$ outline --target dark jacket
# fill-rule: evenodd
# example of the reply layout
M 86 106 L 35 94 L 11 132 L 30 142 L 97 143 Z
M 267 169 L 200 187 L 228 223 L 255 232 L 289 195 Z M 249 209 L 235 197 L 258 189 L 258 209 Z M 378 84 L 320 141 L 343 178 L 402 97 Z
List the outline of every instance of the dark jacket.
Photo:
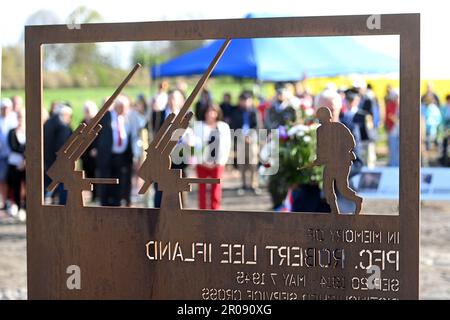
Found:
M 92 150 L 96 147 L 96 138 L 91 145 L 89 145 L 85 152 L 82 154 L 81 158 L 83 169 L 86 173 L 89 178 L 89 176 L 93 177 L 95 173 L 96 163 L 96 158 L 91 155 Z M 88 123 L 85 118 L 80 124 L 82 123 L 86 123 L 87 124 Z
M 44 160 L 45 170 L 47 170 L 53 163 L 56 159 L 56 155 L 57 151 L 61 148 L 67 139 L 71 136 L 72 132 L 71 128 L 60 120 L 59 115 L 53 115 L 45 122 L 44 127 Z
M 236 130 L 236 129 L 240 129 L 243 127 L 244 121 L 244 116 L 245 110 L 239 107 L 236 107 L 231 115 L 230 128 Z M 255 129 L 259 127 L 260 123 L 259 118 L 258 120 L 258 115 L 255 109 L 252 109 L 246 112 L 249 112 L 249 128 L 251 129 Z
M 97 150 L 97 167 L 100 172 L 104 169 L 110 167 L 110 162 L 112 153 L 113 141 L 113 134 L 111 122 L 111 113 L 108 111 L 105 115 L 100 122 L 102 128 L 95 142 L 95 146 Z M 128 143 L 127 147 L 124 152 L 125 162 L 130 163 L 131 165 L 133 158 L 132 149 L 131 147 L 132 141 L 130 132 L 128 132 Z
M 223 115 L 223 121 L 224 121 L 230 125 L 233 114 L 236 108 L 234 108 L 230 103 L 226 103 L 224 102 L 220 104 L 220 107 L 222 111 Z
M 16 133 L 16 129 L 14 128 L 15 129 L 11 129 L 8 134 L 8 143 L 11 151 L 24 155 L 25 151 L 25 144 L 22 144 L 18 141 Z
M 151 129 L 153 134 L 156 134 L 163 123 L 165 119 L 165 110 L 161 110 L 163 111 L 152 111 L 151 124 Z

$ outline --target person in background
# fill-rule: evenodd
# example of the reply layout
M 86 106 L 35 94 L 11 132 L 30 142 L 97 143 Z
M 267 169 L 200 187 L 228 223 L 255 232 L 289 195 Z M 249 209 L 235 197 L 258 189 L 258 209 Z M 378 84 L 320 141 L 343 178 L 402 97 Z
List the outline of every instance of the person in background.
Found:
M 148 105 L 147 100 L 144 94 L 139 94 L 136 101 L 135 100 L 134 109 L 142 115 L 147 116 L 149 113 L 149 109 Z
M 3 202 L 2 209 L 6 211 L 8 204 L 8 186 L 7 182 L 8 176 L 8 159 L 10 152 L 8 141 L 8 133 L 13 127 L 9 120 L 12 109 L 12 102 L 9 98 L 5 98 L 0 101 L 0 193 Z
M 399 166 L 399 94 L 388 84 L 385 99 L 385 128 L 388 135 L 389 157 L 388 166 L 397 167 Z
M 138 99 L 136 100 L 135 104 L 138 104 L 137 109 L 141 110 L 145 110 L 144 117 L 145 115 L 145 128 L 144 126 L 145 134 L 145 138 L 147 139 L 144 144 L 145 144 L 145 147 L 148 147 L 148 140 L 151 139 L 151 129 L 152 131 L 151 125 L 152 115 L 153 111 L 151 105 L 151 100 L 146 98 L 145 93 L 144 95 L 143 93 L 138 95 Z
M 23 101 L 22 97 L 16 95 L 16 96 L 11 97 L 12 107 L 11 114 L 10 112 L 10 117 L 9 121 L 12 123 L 12 127 L 17 127 L 18 125 L 18 112 L 20 112 L 23 108 Z
M 134 140 L 132 145 L 134 158 L 134 167 L 138 166 L 142 160 L 143 154 L 143 139 L 141 134 L 143 129 L 147 126 L 147 119 L 146 115 L 148 111 L 147 108 L 147 104 L 144 95 L 138 95 L 136 102 L 132 106 L 128 113 L 127 117 L 130 128 L 131 133 Z
M 266 123 L 266 116 L 268 112 L 268 110 L 271 106 L 271 100 L 269 99 L 265 99 L 264 96 L 260 95 L 257 96 L 258 103 L 257 108 L 259 115 L 260 120 L 261 118 L 261 123 L 264 124 Z
M 443 121 L 443 127 L 444 135 L 442 143 L 442 151 L 441 164 L 445 166 L 449 166 L 450 164 L 448 152 L 448 144 L 450 137 L 450 94 L 447 94 L 446 99 L 446 103 L 441 109 Z
M 240 170 L 242 182 L 242 187 L 238 191 L 238 195 L 243 195 L 246 190 L 250 190 L 256 194 L 260 194 L 257 170 L 259 161 L 258 138 L 257 129 L 261 128 L 258 114 L 253 104 L 253 97 L 251 92 L 245 91 L 240 94 L 238 106 L 236 107 L 231 120 L 231 129 L 233 129 L 238 141 L 235 144 L 235 153 L 237 156 L 237 165 Z M 250 185 L 247 185 L 247 173 L 249 173 Z
M 176 80 L 175 89 L 179 90 L 183 95 L 187 95 L 186 94 L 188 87 L 187 82 L 181 79 Z
M 166 108 L 162 109 L 164 110 L 153 110 L 151 111 L 150 124 L 150 130 L 152 134 L 154 137 L 159 130 L 163 123 L 165 119 L 166 112 Z
M 137 98 L 130 111 L 128 115 L 128 119 L 133 139 L 132 147 L 133 155 L 133 162 L 132 171 L 133 171 L 131 188 L 133 197 L 138 197 L 137 192 L 140 188 L 139 181 L 138 177 L 134 174 L 140 166 L 144 158 L 144 151 L 147 146 L 148 148 L 148 133 L 147 128 L 148 124 L 147 117 L 149 111 L 145 97 L 142 93 Z
M 222 111 L 223 117 L 224 117 L 223 121 L 230 125 L 232 118 L 234 109 L 231 102 L 231 95 L 229 92 L 225 92 L 227 93 L 224 93 L 222 103 L 221 101 L 220 107 Z
M 81 159 L 82 167 L 85 172 L 85 177 L 92 178 L 96 177 L 96 162 L 97 150 L 95 147 L 95 140 L 87 149 L 80 159 Z M 92 101 L 86 101 L 83 107 L 84 117 L 82 122 L 89 124 L 92 118 L 97 114 L 98 110 L 97 105 Z M 97 198 L 97 185 L 94 184 L 93 187 L 91 199 L 92 202 L 95 202 Z
M 439 106 L 441 105 L 440 100 L 438 96 L 433 90 L 432 83 L 428 81 L 425 93 L 422 95 L 421 99 L 421 103 L 427 105 L 431 103 L 433 103 Z
M 296 96 L 296 89 L 295 85 L 290 82 L 283 84 L 283 86 L 286 90 L 286 95 L 290 105 L 297 111 L 299 115 L 300 109 L 301 100 L 300 98 Z
M 17 112 L 17 116 L 18 124 L 16 128 L 10 130 L 8 134 L 8 143 L 11 151 L 8 158 L 8 183 L 13 195 L 13 203 L 10 209 L 10 214 L 14 216 L 19 212 L 19 218 L 24 221 L 24 217 L 25 199 L 22 199 L 21 194 L 22 188 L 25 181 L 25 144 L 26 140 L 25 133 L 24 115 L 23 111 L 19 109 Z
M 211 103 L 205 110 L 205 120 L 201 121 L 195 122 L 194 127 L 195 146 L 197 158 L 196 170 L 198 178 L 222 178 L 226 162 L 227 164 L 231 146 L 231 133 L 229 125 L 221 120 L 221 108 Z M 211 184 L 210 197 L 209 203 L 207 203 L 207 188 L 206 184 L 199 184 L 198 201 L 199 209 L 211 209 L 215 210 L 220 209 L 222 193 L 221 184 Z
M 99 189 L 100 201 L 102 206 L 120 206 L 123 199 L 127 207 L 131 205 L 131 171 L 133 160 L 132 145 L 133 139 L 127 117 L 130 106 L 130 101 L 125 95 L 120 95 L 115 101 L 112 108 L 105 115 L 100 122 L 102 128 L 96 142 L 97 154 L 97 171 L 100 178 L 115 178 L 119 179 L 119 185 L 99 185 Z
M 11 114 L 12 118 L 11 121 L 13 121 L 14 125 L 16 128 L 19 124 L 19 119 L 18 121 L 19 113 L 24 111 L 23 97 L 16 95 L 11 97 L 12 105 L 12 110 Z M 22 183 L 22 185 L 21 192 L 24 197 L 25 195 L 25 183 Z M 9 196 L 11 199 L 12 195 L 11 192 L 9 192 Z M 22 218 L 24 214 L 22 211 L 21 216 Z
M 63 145 L 67 139 L 71 136 L 72 132 L 70 125 L 72 117 L 72 110 L 68 105 L 60 104 L 55 109 L 53 114 L 44 124 L 44 169 L 46 173 L 56 159 L 56 153 Z M 57 188 L 53 194 L 47 192 L 47 187 L 51 184 L 51 180 L 45 173 L 44 180 L 44 191 L 46 194 L 46 199 L 51 202 L 51 198 L 58 195 L 59 200 L 58 204 L 65 206 L 67 198 L 67 192 L 64 188 L 63 184 L 59 184 Z
M 11 97 L 11 100 L 13 105 L 12 110 L 13 108 L 13 112 L 18 112 L 22 110 L 23 110 L 23 100 L 21 96 L 16 96 L 18 95 Z
M 183 136 L 175 148 L 172 153 L 172 160 L 171 169 L 180 169 L 184 178 L 186 174 L 185 170 L 188 164 L 189 159 L 182 153 L 185 149 L 184 146 L 190 147 L 194 144 L 193 140 L 193 136 L 192 129 L 188 127 L 185 132 Z M 167 106 L 164 112 L 162 119 L 165 120 L 173 112 L 176 116 L 183 106 L 185 102 L 185 96 L 179 89 L 169 90 L 168 102 Z M 156 182 L 154 185 L 155 190 L 155 194 L 154 203 L 155 208 L 159 208 L 161 204 L 162 196 L 162 192 L 158 190 L 158 185 Z M 186 192 L 182 192 L 182 205 L 187 204 L 187 196 Z
M 163 81 L 159 86 L 158 93 L 152 98 L 150 103 L 151 107 L 149 111 L 149 133 L 156 134 L 163 122 L 165 118 L 164 117 L 165 109 L 167 105 L 168 101 L 168 95 L 169 85 L 167 81 Z
M 361 151 L 360 156 L 368 167 L 375 168 L 376 158 L 376 153 L 375 142 L 377 138 L 377 134 L 379 123 L 379 109 L 378 102 L 372 88 L 371 84 L 366 84 L 364 80 L 354 82 L 353 89 L 359 94 L 360 98 L 359 109 L 353 121 L 359 123 L 360 135 L 360 145 L 359 147 Z
M 349 88 L 341 87 L 337 90 L 337 91 L 340 96 L 342 101 L 342 105 L 341 112 L 344 113 L 349 110 L 347 98 L 346 100 L 346 93 L 348 89 Z
M 302 117 L 303 118 L 307 118 L 314 117 L 315 110 L 314 110 L 313 106 L 314 98 L 309 92 L 306 86 L 304 81 L 298 81 L 295 85 L 295 91 L 296 89 L 295 95 L 299 100 L 300 98 L 300 109 Z
M 18 121 L 17 117 L 18 117 L 17 113 L 22 110 L 23 106 L 23 101 L 21 97 L 19 96 L 14 96 L 9 99 L 8 100 L 12 103 L 9 112 L 8 111 L 7 121 L 12 129 L 18 126 Z
M 437 135 L 439 126 L 442 120 L 442 116 L 441 112 L 439 108 L 435 103 L 434 97 L 429 100 L 428 101 L 426 97 L 424 105 L 423 103 L 421 109 L 425 122 L 425 143 L 426 151 L 430 151 L 432 144 L 437 144 Z M 432 101 L 431 104 L 427 102 Z
M 139 94 L 134 104 L 133 105 L 133 110 L 135 110 L 139 114 L 144 116 L 145 119 L 149 113 L 148 103 L 144 94 Z M 141 121 L 143 121 L 146 119 L 142 120 L 141 118 Z M 143 124 L 146 125 L 146 123 Z
M 379 128 L 380 118 L 380 109 L 378 100 L 374 91 L 373 92 L 373 87 L 371 83 L 368 83 L 362 99 L 362 109 L 370 113 L 373 118 L 374 126 L 375 130 Z
M 164 110 L 164 109 L 167 104 L 168 95 L 167 92 L 169 88 L 169 84 L 167 81 L 163 81 L 158 85 L 158 90 L 154 97 L 151 100 L 151 107 L 152 111 L 160 111 Z
M 265 125 L 266 129 L 277 129 L 281 126 L 285 126 L 287 124 L 295 122 L 297 119 L 296 112 L 294 108 L 291 104 L 289 98 L 289 92 L 286 87 L 282 86 L 276 89 L 276 95 L 272 102 L 270 107 L 266 111 L 265 121 Z
M 362 122 L 364 118 L 365 114 L 359 107 L 360 105 L 360 96 L 356 93 L 352 92 L 348 92 L 346 100 L 347 100 L 347 111 L 343 112 L 341 111 L 339 119 L 352 133 L 354 137 L 356 144 L 354 151 L 357 156 L 362 159 L 364 155 L 364 151 L 362 147 L 362 143 L 361 138 L 362 134 L 361 132 Z
M 50 105 L 49 114 L 49 118 L 53 116 L 56 113 L 58 106 L 61 104 L 57 101 L 52 101 Z
M 194 110 L 196 120 L 199 121 L 204 121 L 205 119 L 205 113 L 207 108 L 213 103 L 212 100 L 212 96 L 209 90 L 207 89 L 202 89 L 200 97 L 195 106 L 195 112 Z

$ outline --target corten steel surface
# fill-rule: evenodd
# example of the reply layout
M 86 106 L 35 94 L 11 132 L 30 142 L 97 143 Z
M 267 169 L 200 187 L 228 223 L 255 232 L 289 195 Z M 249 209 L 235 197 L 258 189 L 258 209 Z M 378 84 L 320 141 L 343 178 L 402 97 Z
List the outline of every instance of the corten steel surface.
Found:
M 81 29 L 69 30 L 65 25 L 26 27 L 27 176 L 27 232 L 28 294 L 31 299 L 127 298 L 148 299 L 168 298 L 215 299 L 220 298 L 265 299 L 282 298 L 362 298 L 366 297 L 418 299 L 419 252 L 419 81 L 420 18 L 418 14 L 381 15 L 381 29 L 370 30 L 366 27 L 367 15 L 352 16 L 186 21 L 80 25 Z M 42 44 L 117 41 L 172 40 L 259 37 L 370 35 L 400 35 L 400 103 L 401 135 L 399 216 L 255 212 L 214 212 L 194 210 L 181 210 L 177 207 L 178 195 L 164 199 L 163 209 L 142 209 L 43 205 L 42 76 Z M 368 274 L 365 269 L 371 264 L 381 266 L 381 288 L 366 291 Z M 81 290 L 68 290 L 66 268 L 77 264 L 81 270 Z M 166 250 L 161 260 L 158 250 L 159 241 Z

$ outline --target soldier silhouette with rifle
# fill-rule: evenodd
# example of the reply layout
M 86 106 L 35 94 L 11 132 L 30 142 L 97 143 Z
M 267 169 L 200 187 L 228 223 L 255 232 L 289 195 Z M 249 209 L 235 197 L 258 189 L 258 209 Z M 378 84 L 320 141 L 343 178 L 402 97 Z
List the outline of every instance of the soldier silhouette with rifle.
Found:
M 193 114 L 189 109 L 197 95 L 201 90 L 228 46 L 231 40 L 227 38 L 201 78 L 177 115 L 172 113 L 166 118 L 146 151 L 147 156 L 136 174 L 145 181 L 138 194 L 144 194 L 149 188 L 153 182 L 158 183 L 158 190 L 162 191 L 162 195 L 161 208 L 168 208 L 178 210 L 182 208 L 181 199 L 181 192 L 186 191 L 191 191 L 191 183 L 204 183 L 215 184 L 220 183 L 220 179 L 212 179 L 182 178 L 182 173 L 180 169 L 171 169 L 172 162 L 170 156 L 188 126 Z
M 56 154 L 56 159 L 47 171 L 47 175 L 51 178 L 52 182 L 47 188 L 49 192 L 53 192 L 60 183 L 64 184 L 64 189 L 68 191 L 68 197 L 66 206 L 73 207 L 80 207 L 84 206 L 84 202 L 82 194 L 83 189 L 92 191 L 93 184 L 119 184 L 118 179 L 96 178 L 86 178 L 84 170 L 76 170 L 76 163 L 87 149 L 93 142 L 102 128 L 100 121 L 108 111 L 109 108 L 125 86 L 139 68 L 141 64 L 136 64 L 132 70 L 104 105 L 88 124 L 82 122 Z
M 324 165 L 323 180 L 323 187 L 327 203 L 329 204 L 332 213 L 337 214 L 341 213 L 337 204 L 336 189 L 344 197 L 354 202 L 356 206 L 355 214 L 359 214 L 362 207 L 362 198 L 356 195 L 356 192 L 349 187 L 349 176 L 351 166 L 356 157 L 353 151 L 355 147 L 355 140 L 349 129 L 341 123 L 337 122 L 332 122 L 332 115 L 330 109 L 326 107 L 320 107 L 317 111 L 316 115 L 319 120 L 320 124 L 317 130 L 317 156 L 315 161 L 307 167 L 319 166 Z

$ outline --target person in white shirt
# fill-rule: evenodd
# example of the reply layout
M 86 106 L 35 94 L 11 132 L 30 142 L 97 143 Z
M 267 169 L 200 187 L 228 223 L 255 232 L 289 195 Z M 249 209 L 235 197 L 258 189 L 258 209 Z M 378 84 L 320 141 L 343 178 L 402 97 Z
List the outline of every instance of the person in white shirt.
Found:
M 164 81 L 158 85 L 158 91 L 151 101 L 151 107 L 152 111 L 163 111 L 165 108 L 167 104 L 168 100 L 168 95 L 167 90 L 168 92 L 169 85 L 167 81 Z
M 101 205 L 106 206 L 120 206 L 123 199 L 128 207 L 131 205 L 131 171 L 133 159 L 132 147 L 133 139 L 127 117 L 130 104 L 129 98 L 120 95 L 115 101 L 112 109 L 106 113 L 101 122 L 102 128 L 96 142 L 98 178 L 119 178 L 119 185 L 99 185 Z
M 229 157 L 231 146 L 231 133 L 229 125 L 221 120 L 222 114 L 220 108 L 214 104 L 210 104 L 205 111 L 205 120 L 195 123 L 194 128 L 195 144 L 197 163 L 196 169 L 198 178 L 222 178 L 225 166 Z M 221 184 L 212 184 L 210 192 L 210 200 L 207 204 L 207 199 L 206 184 L 199 184 L 199 209 L 209 209 L 216 210 L 220 208 L 222 193 Z
M 450 164 L 449 156 L 448 151 L 448 146 L 450 138 L 450 94 L 446 94 L 446 104 L 441 108 L 443 121 L 443 126 L 444 136 L 442 142 L 442 156 L 440 160 L 442 165 L 447 166 L 449 166 Z
M 12 104 L 11 99 L 5 98 L 0 101 L 0 194 L 2 198 L 3 204 L 3 209 L 6 209 L 6 205 L 8 193 L 8 186 L 7 182 L 8 176 L 8 158 L 11 151 L 9 147 L 8 140 L 8 133 L 16 125 L 11 120 L 12 108 Z
M 11 129 L 8 134 L 8 144 L 11 151 L 8 158 L 8 181 L 9 187 L 13 192 L 13 203 L 10 209 L 10 213 L 14 214 L 19 212 L 23 215 L 24 202 L 21 198 L 21 191 L 25 181 L 25 141 L 26 143 L 24 114 L 22 110 L 16 111 L 18 123 L 16 128 Z

